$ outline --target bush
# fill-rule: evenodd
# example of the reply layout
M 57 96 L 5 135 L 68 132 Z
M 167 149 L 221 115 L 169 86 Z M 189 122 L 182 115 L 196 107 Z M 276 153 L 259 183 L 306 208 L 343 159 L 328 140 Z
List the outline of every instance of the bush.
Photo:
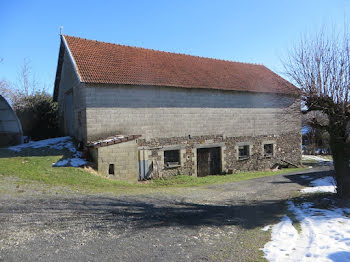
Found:
M 29 136 L 34 140 L 38 140 L 59 136 L 58 119 L 58 106 L 56 102 L 53 102 L 52 96 L 44 92 L 38 92 L 33 95 L 17 97 L 15 103 L 14 101 L 13 107 L 17 115 L 21 122 L 24 135 Z

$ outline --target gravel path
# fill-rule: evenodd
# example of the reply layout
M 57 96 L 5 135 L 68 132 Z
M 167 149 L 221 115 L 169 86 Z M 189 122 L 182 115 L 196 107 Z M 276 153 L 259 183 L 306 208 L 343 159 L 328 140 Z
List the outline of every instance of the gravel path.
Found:
M 132 195 L 115 197 L 107 195 L 89 195 L 77 194 L 60 189 L 50 190 L 29 185 L 18 188 L 14 178 L 0 177 L 0 261 L 255 261 L 261 259 L 262 253 L 259 249 L 270 239 L 270 232 L 265 232 L 260 229 L 266 225 L 278 222 L 285 211 L 285 200 L 296 195 L 297 191 L 308 182 L 307 176 L 319 177 L 330 171 L 329 166 L 304 171 L 302 179 L 299 174 L 280 175 L 233 183 L 192 188 L 182 188 L 171 190 L 171 194 L 155 193 L 148 195 Z

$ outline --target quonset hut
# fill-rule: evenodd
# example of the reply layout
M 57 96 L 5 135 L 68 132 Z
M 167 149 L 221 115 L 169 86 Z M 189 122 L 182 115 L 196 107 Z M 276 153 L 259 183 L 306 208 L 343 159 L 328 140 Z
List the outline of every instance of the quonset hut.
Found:
M 9 104 L 4 97 L 0 95 L 0 147 L 16 145 L 22 143 L 23 141 L 23 136 L 22 127 L 20 122 L 15 113 Z

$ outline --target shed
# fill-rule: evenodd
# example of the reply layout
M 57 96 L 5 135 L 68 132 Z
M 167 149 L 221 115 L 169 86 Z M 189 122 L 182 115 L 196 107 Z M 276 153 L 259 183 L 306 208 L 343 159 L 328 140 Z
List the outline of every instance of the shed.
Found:
M 4 97 L 0 95 L 0 147 L 9 146 L 15 145 L 23 143 L 23 136 L 22 127 L 20 121 L 11 107 Z

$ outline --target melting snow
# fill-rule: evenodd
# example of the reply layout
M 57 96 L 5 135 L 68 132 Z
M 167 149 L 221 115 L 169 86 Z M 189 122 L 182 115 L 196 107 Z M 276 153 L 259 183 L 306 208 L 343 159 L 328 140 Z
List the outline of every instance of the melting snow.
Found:
M 327 166 L 331 166 L 333 165 L 333 161 L 328 159 L 323 158 L 318 156 L 310 155 L 304 155 L 302 156 L 303 160 L 313 160 L 318 162 L 318 164 Z
M 312 187 L 308 187 L 301 189 L 301 192 L 306 193 L 325 192 L 337 193 L 336 192 L 336 184 L 334 178 L 330 176 L 322 178 L 318 179 L 317 179 L 311 182 Z
M 335 208 L 330 210 L 313 208 L 311 203 L 304 203 L 296 207 L 293 202 L 289 202 L 289 210 L 294 213 L 296 219 L 300 222 L 301 228 L 301 233 L 298 232 L 293 225 L 292 220 L 287 216 L 283 217 L 282 221 L 272 227 L 272 232 L 271 241 L 266 244 L 263 249 L 266 258 L 270 261 L 350 261 L 350 219 L 346 216 L 350 209 Z
M 56 167 L 69 166 L 77 167 L 82 166 L 88 164 L 85 160 L 81 158 L 83 152 L 77 151 L 72 141 L 71 137 L 67 136 L 68 137 L 62 137 L 54 138 L 38 141 L 32 141 L 28 143 L 10 147 L 8 147 L 8 149 L 16 152 L 20 152 L 22 149 L 29 148 L 33 148 L 35 149 L 47 147 L 50 149 L 62 150 L 65 149 L 69 150 L 73 155 L 73 157 L 72 158 L 68 158 L 62 159 L 52 165 Z
M 76 150 L 72 143 L 71 138 L 67 136 L 68 137 L 60 137 L 37 141 L 32 141 L 28 143 L 10 147 L 8 149 L 16 152 L 20 152 L 22 149 L 29 148 L 35 148 L 35 149 L 39 148 L 48 147 L 51 149 L 56 149 L 61 150 L 65 148 L 68 148 L 71 152 L 75 152 Z
M 271 225 L 268 225 L 263 228 L 262 227 L 262 231 L 268 231 L 271 227 Z

